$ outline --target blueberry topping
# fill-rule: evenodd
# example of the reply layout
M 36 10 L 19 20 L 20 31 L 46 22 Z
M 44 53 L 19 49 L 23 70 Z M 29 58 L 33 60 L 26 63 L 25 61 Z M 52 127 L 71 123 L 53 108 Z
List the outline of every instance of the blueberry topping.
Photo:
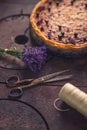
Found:
M 59 1 L 57 1 L 56 4 L 56 6 L 59 6 Z
M 69 37 L 68 39 L 70 43 L 74 44 L 74 46 L 76 42 L 75 41 L 73 38 Z
M 87 40 L 87 38 L 83 38 L 83 41 L 86 42 Z
M 53 4 L 52 3 L 52 2 L 53 1 L 49 0 L 49 5 Z
M 52 31 L 48 32 L 48 39 L 51 39 L 51 32 Z
M 87 4 L 86 2 L 85 7 L 87 10 Z
M 42 31 L 44 31 L 44 28 L 42 27 L 39 29 Z
M 48 24 L 48 20 L 45 20 L 46 24 Z
M 58 36 L 58 39 L 61 40 L 62 40 L 62 36 L 61 32 Z
M 37 19 L 39 17 L 39 13 L 37 11 L 36 16 Z
M 61 32 L 62 37 L 64 37 L 64 32 Z
M 78 37 L 78 33 L 74 33 L 74 37 L 77 38 Z
M 59 31 L 63 30 L 62 29 L 62 28 L 59 24 L 58 28 L 59 26 Z
M 45 20 L 46 26 L 48 26 L 48 20 Z
M 49 8 L 48 6 L 48 12 L 52 11 L 51 10 L 50 6 Z
M 43 21 L 43 19 L 41 19 L 37 21 L 37 25 L 40 25 Z
M 45 6 L 41 5 L 43 6 L 41 6 L 38 8 L 40 12 L 41 11 L 45 9 Z
M 71 5 L 73 5 L 75 1 L 76 0 L 71 0 Z

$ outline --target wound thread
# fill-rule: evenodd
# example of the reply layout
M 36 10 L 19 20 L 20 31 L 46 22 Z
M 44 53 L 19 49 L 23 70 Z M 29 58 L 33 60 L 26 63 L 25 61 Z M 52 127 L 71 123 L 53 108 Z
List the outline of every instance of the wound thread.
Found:
M 59 98 L 64 102 L 70 106 L 75 109 L 79 112 L 86 117 L 87 117 L 87 94 L 78 88 L 73 85 L 69 83 L 66 83 L 61 89 L 58 95 Z

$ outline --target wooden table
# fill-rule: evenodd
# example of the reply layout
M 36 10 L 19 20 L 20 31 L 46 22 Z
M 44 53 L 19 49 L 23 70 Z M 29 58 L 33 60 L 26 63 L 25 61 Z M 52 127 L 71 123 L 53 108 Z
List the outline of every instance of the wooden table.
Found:
M 66 112 L 60 112 L 55 109 L 53 105 L 54 101 L 58 96 L 60 89 L 65 83 L 69 82 L 80 88 L 82 90 L 86 92 L 87 90 L 87 58 L 74 59 L 70 58 L 69 59 L 62 57 L 54 57 L 46 63 L 42 69 L 42 70 L 37 73 L 34 73 L 29 70 L 23 69 L 22 70 L 18 69 L 9 69 L 1 67 L 0 68 L 0 81 L 4 81 L 6 79 L 10 76 L 15 75 L 17 75 L 21 78 L 19 79 L 32 78 L 36 78 L 50 73 L 67 69 L 71 70 L 70 71 L 69 73 L 73 75 L 72 79 L 54 83 L 49 84 L 41 85 L 36 86 L 36 87 L 25 90 L 23 95 L 20 100 L 25 102 L 29 103 L 34 106 L 43 114 L 49 125 L 50 130 L 87 130 L 87 119 L 85 118 L 76 111 L 71 108 L 70 111 Z M 7 14 L 6 11 L 3 12 L 3 8 L 1 8 L 0 9 L 3 13 L 4 15 L 5 16 L 9 14 L 16 13 L 22 7 L 28 14 L 28 11 L 31 12 L 31 10 L 30 6 L 25 3 L 29 1 L 27 1 L 24 3 L 20 0 L 19 2 L 15 2 L 15 3 L 9 0 L 8 0 L 8 4 L 6 1 L 0 3 L 0 6 L 3 6 L 4 8 L 8 7 L 9 7 L 9 9 L 7 8 Z M 7 98 L 10 90 L 4 84 L 0 84 L 0 98 Z M 0 129 L 3 130 L 5 129 L 5 125 L 7 121 L 5 117 L 4 118 L 0 118 Z M 41 129 L 40 121 L 37 117 L 40 128 L 37 129 L 40 130 L 45 130 L 43 126 Z M 22 128 L 19 129 L 28 130 L 30 129 L 26 127 L 24 128 L 20 127 Z M 35 3 L 36 2 L 34 2 L 35 1 L 31 2 L 32 8 Z M 3 105 L 0 105 L 1 110 L 6 110 L 3 108 Z M 13 108 L 16 113 L 16 110 L 13 104 Z M 23 121 L 26 120 L 26 116 L 25 118 L 21 120 Z M 13 125 L 12 124 L 13 121 L 12 120 L 9 124 Z M 16 127 L 16 130 L 20 130 L 18 129 L 20 128 Z M 14 130 L 15 128 L 10 129 L 12 128 L 9 129 Z M 10 110 L 10 105 L 8 107 Z M 32 126 L 36 124 L 31 124 Z M 6 130 L 7 130 L 10 128 L 6 128 Z M 27 10 L 26 11 L 26 6 L 27 6 Z M 19 112 L 21 111 L 18 108 Z M 3 16 L 1 13 L 1 17 Z M 34 127 L 31 128 L 34 130 L 36 130 L 32 128 Z M 29 6 L 29 8 L 28 10 L 28 6 Z M 16 119 L 17 118 L 13 119 L 16 120 Z M 20 120 L 17 121 L 20 122 Z M 14 9 L 13 7 L 14 4 Z

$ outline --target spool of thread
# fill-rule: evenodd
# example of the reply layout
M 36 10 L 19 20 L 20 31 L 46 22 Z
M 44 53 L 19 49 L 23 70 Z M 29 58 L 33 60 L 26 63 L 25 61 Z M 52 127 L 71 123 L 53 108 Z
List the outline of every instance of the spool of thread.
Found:
M 67 104 L 78 111 L 79 112 L 86 117 L 87 117 L 87 94 L 78 88 L 73 85 L 69 83 L 66 83 L 61 89 L 58 96 L 59 96 L 60 99 Z

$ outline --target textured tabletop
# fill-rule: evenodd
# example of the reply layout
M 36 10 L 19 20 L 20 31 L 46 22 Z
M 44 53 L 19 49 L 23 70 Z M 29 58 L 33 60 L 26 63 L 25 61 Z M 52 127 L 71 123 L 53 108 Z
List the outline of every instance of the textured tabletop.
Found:
M 25 90 L 24 91 L 23 95 L 20 100 L 30 104 L 36 108 L 42 113 L 46 120 L 49 126 L 50 130 L 87 130 L 87 119 L 71 108 L 70 111 L 66 112 L 60 112 L 55 109 L 53 105 L 54 100 L 58 97 L 58 94 L 60 89 L 65 83 L 69 82 L 80 88 L 82 90 L 86 92 L 87 92 L 87 58 L 74 59 L 70 58 L 58 57 L 55 56 L 49 60 L 48 61 L 39 72 L 35 73 L 31 72 L 31 71 L 26 69 L 22 69 L 20 70 L 19 68 L 15 69 L 14 66 L 10 66 L 7 62 L 3 62 L 0 58 L 0 81 L 4 81 L 10 76 L 15 75 L 19 75 L 20 79 L 31 78 L 35 78 L 51 73 L 59 71 L 66 69 L 69 69 L 70 71 L 69 73 L 73 75 L 72 79 L 59 82 L 41 85 L 38 85 L 32 88 Z M 10 90 L 4 84 L 0 84 L 0 113 L 1 113 L 0 120 L 0 130 L 43 130 L 47 129 L 44 125 L 44 123 L 40 116 L 28 106 L 22 103 L 17 101 L 17 102 L 5 100 L 1 100 L 3 98 L 7 98 Z M 19 13 L 22 9 L 24 13 L 31 13 L 32 9 L 34 6 L 38 1 L 39 0 L 14 0 L 0 0 L 0 18 L 6 17 L 6 16 Z M 27 28 L 26 23 L 27 25 L 26 19 L 24 19 L 25 21 L 22 27 L 16 27 L 15 22 L 10 21 L 10 22 L 6 23 L 6 21 L 2 22 L 2 27 L 0 31 L 0 35 L 4 34 L 3 35 L 3 37 L 0 37 L 1 43 L 0 41 L 0 46 L 10 46 L 10 44 L 7 39 L 11 33 L 11 30 L 4 28 L 10 23 L 10 27 L 11 26 L 18 28 L 14 31 L 14 35 L 18 34 L 16 33 L 21 33 L 21 29 Z M 6 41 L 5 43 L 5 39 L 2 38 L 6 35 Z

